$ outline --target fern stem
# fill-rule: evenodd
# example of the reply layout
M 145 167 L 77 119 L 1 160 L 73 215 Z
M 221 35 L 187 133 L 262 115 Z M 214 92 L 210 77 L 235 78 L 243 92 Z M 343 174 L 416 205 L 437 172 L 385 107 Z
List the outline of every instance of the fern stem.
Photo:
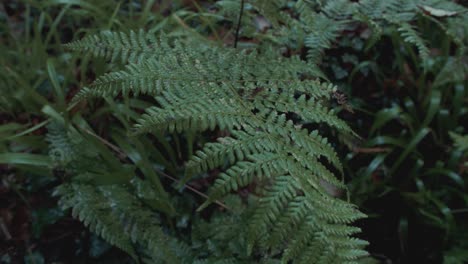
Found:
M 118 147 L 113 144 L 105 139 L 96 134 L 91 131 L 84 128 L 79 127 L 80 129 L 99 140 L 117 153 L 118 153 L 120 157 L 118 158 L 125 159 L 128 155 Z M 184 184 L 183 187 L 185 187 L 200 196 L 206 199 L 208 199 L 207 195 L 199 191 L 193 187 L 187 184 Z M 179 183 L 179 180 L 167 174 L 160 170 L 155 169 L 156 172 L 160 174 L 160 175 L 169 179 L 170 179 L 176 183 Z M 216 200 L 215 203 L 227 210 L 231 210 L 226 205 L 218 200 Z
M 101 137 L 93 132 L 85 128 L 78 126 L 77 126 L 79 129 L 88 134 L 94 137 L 99 140 L 104 144 L 106 145 L 118 154 L 120 159 L 124 159 L 127 157 L 126 153 L 116 146 L 105 139 Z
M 241 0 L 240 12 L 238 22 L 236 28 L 235 37 L 234 48 L 237 48 L 238 38 L 239 40 L 239 34 L 241 23 L 242 18 L 243 14 L 244 6 L 244 0 Z
M 195 193 L 206 199 L 210 198 L 205 194 L 199 191 L 191 186 L 187 184 L 185 184 L 181 187 L 185 187 Z M 172 180 L 176 183 L 177 183 L 181 182 L 177 179 L 167 174 L 162 171 L 158 170 L 156 170 L 157 172 L 158 173 L 164 177 L 165 177 Z M 226 205 L 218 200 L 215 200 L 214 202 L 223 208 L 227 210 L 230 210 L 230 208 Z

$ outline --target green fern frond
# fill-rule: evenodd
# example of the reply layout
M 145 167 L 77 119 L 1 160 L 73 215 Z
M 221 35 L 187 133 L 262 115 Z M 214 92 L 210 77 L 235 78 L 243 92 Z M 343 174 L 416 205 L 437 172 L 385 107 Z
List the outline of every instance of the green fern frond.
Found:
M 278 11 L 287 4 L 287 1 L 283 0 L 252 0 L 254 1 L 249 1 L 259 13 L 267 19 L 274 27 L 278 26 L 280 22 L 284 21 L 284 15 Z
M 142 245 L 145 252 L 151 256 L 153 262 L 159 263 L 163 262 L 170 263 L 189 263 L 193 258 L 191 248 L 187 245 L 170 236 L 163 231 L 158 220 L 158 215 L 144 207 L 135 197 L 123 187 L 114 185 L 99 187 L 104 196 L 113 207 L 113 213 L 119 216 L 119 218 L 124 228 L 123 231 L 129 235 L 133 243 Z
M 316 224 L 322 221 L 331 223 L 335 223 L 332 228 L 337 230 L 342 229 L 341 224 L 347 224 L 363 216 L 356 213 L 356 210 L 344 204 L 338 204 L 334 212 L 326 212 L 322 205 L 327 203 L 323 199 L 324 196 L 317 193 L 313 195 L 309 192 L 310 197 L 302 196 L 297 196 L 300 191 L 301 184 L 289 176 L 279 176 L 271 187 L 264 196 L 260 198 L 259 205 L 254 214 L 250 227 L 251 241 L 260 238 L 265 247 L 278 247 L 292 238 L 302 241 L 300 237 L 301 231 L 300 227 L 305 223 L 310 211 L 316 212 L 318 218 L 314 218 L 313 223 L 317 225 L 317 229 L 323 228 Z M 344 243 L 364 245 L 364 241 L 353 239 L 349 240 L 338 236 L 340 243 Z M 322 240 L 316 243 L 324 245 Z M 312 239 L 310 237 L 302 239 Z M 297 249 L 299 253 L 301 249 Z M 287 253 L 285 257 L 287 260 Z
M 372 19 L 374 21 L 379 22 L 388 21 L 397 23 L 402 22 L 408 22 L 414 19 L 417 14 L 418 4 L 419 0 L 391 0 L 387 1 L 371 0 L 363 0 L 357 5 L 358 13 L 365 15 Z
M 247 109 L 243 109 L 232 99 L 227 99 L 223 98 L 217 99 L 212 99 L 206 98 L 202 95 L 198 96 L 188 93 L 185 95 L 176 95 L 165 92 L 165 97 L 158 97 L 157 100 L 161 107 L 152 107 L 147 110 L 135 127 L 138 133 L 148 132 L 152 130 L 167 131 L 171 132 L 194 131 L 214 130 L 217 125 L 221 129 L 232 129 L 235 127 L 240 128 L 243 123 L 249 121 L 246 117 L 250 116 Z
M 330 196 L 322 185 L 324 181 L 343 189 L 343 183 L 337 179 L 332 171 L 342 172 L 341 163 L 329 142 L 317 130 L 312 133 L 301 127 L 305 124 L 316 124 L 338 130 L 342 133 L 353 134 L 351 130 L 330 108 L 328 102 L 336 88 L 330 84 L 308 80 L 317 76 L 315 70 L 297 57 L 279 58 L 276 52 L 250 53 L 216 47 L 198 46 L 174 42 L 163 56 L 153 57 L 127 67 L 124 71 L 109 74 L 99 79 L 85 93 L 94 93 L 101 96 L 114 95 L 121 93 L 148 93 L 155 96 L 156 105 L 148 108 L 134 126 L 137 133 L 154 131 L 174 133 L 203 131 L 217 129 L 228 131 L 230 135 L 206 146 L 189 160 L 185 182 L 193 176 L 219 167 L 223 168 L 210 190 L 210 197 L 199 209 L 206 207 L 212 202 L 240 189 L 255 183 L 260 191 L 267 190 L 264 196 L 258 196 L 260 206 L 255 217 L 247 220 L 247 226 L 255 220 L 254 226 L 263 227 L 251 237 L 251 245 L 269 251 L 275 248 L 284 249 L 288 242 L 301 241 L 303 227 L 313 236 L 321 233 L 340 237 L 344 240 L 349 239 L 359 229 L 348 227 L 349 223 L 364 216 L 347 203 Z M 294 222 L 288 238 L 275 224 L 280 218 L 283 224 L 290 223 L 288 219 Z M 338 247 L 325 236 L 316 243 L 323 244 L 325 248 Z M 290 249 L 298 255 L 285 252 L 284 259 L 299 257 L 304 251 Z M 285 177 L 290 178 L 293 186 L 269 187 L 284 181 L 288 182 Z M 338 251 L 329 251 L 340 259 L 345 260 L 351 256 L 338 256 Z M 260 237 L 274 237 L 269 243 L 263 243 Z
M 355 12 L 358 5 L 347 0 L 328 0 L 324 5 L 321 10 L 321 12 L 322 12 L 329 17 L 339 20 L 349 19 L 348 18 Z
M 298 97 L 294 92 L 294 85 L 291 90 L 285 92 L 281 92 L 275 89 L 267 90 L 264 96 L 255 98 L 254 103 L 260 111 L 267 109 L 274 110 L 285 113 L 295 113 L 301 118 L 304 123 L 324 123 L 333 128 L 350 133 L 352 132 L 348 125 L 337 117 L 334 112 L 325 107 L 315 98 L 310 98 L 305 94 Z M 333 91 L 332 90 L 328 90 L 329 94 Z
M 239 213 L 235 209 L 228 213 L 216 209 L 209 212 L 209 220 L 201 219 L 202 224 L 193 222 L 193 236 L 183 242 L 177 239 L 177 231 L 162 229 L 158 215 L 132 184 L 138 180 L 126 180 L 124 185 L 107 184 L 98 187 L 75 183 L 61 186 L 58 190 L 64 208 L 69 208 L 95 232 L 134 257 L 148 262 L 191 263 L 250 263 L 261 258 L 263 262 L 304 263 L 357 263 L 367 254 L 363 249 L 368 243 L 353 237 L 360 230 L 351 224 L 365 216 L 350 204 L 329 194 L 324 186 L 326 182 L 337 188 L 345 189 L 345 184 L 336 177 L 343 174 L 343 167 L 325 132 L 331 130 L 354 136 L 349 126 L 336 115 L 329 102 L 336 89 L 331 83 L 317 81 L 324 78 L 317 66 L 326 50 L 332 48 L 342 32 L 360 22 L 368 25 L 372 30 L 371 43 L 396 28 L 403 40 L 417 47 L 421 58 L 425 61 L 429 58 L 429 49 L 413 25 L 416 18 L 422 18 L 420 4 L 436 7 L 440 1 L 410 0 L 363 0 L 359 1 L 337 0 L 324 1 L 246 0 L 241 30 L 243 36 L 263 35 L 251 23 L 261 15 L 273 25 L 265 34 L 276 46 L 259 52 L 211 46 L 205 43 L 190 43 L 186 40 L 173 40 L 140 31 L 126 33 L 104 32 L 67 45 L 72 49 L 128 64 L 123 70 L 106 74 L 81 91 L 73 100 L 122 95 L 149 95 L 154 102 L 136 122 L 134 131 L 138 133 L 155 132 L 159 135 L 187 132 L 191 135 L 208 130 L 222 131 L 224 136 L 206 144 L 188 159 L 185 178 L 179 186 L 197 177 L 211 183 L 208 200 L 199 208 L 204 208 L 216 200 L 228 200 L 233 195 L 248 209 Z M 107 169 L 105 163 L 92 167 L 81 166 L 81 160 L 90 160 L 98 155 L 78 155 L 78 144 L 67 142 L 72 136 L 51 127 L 49 138 L 51 155 L 56 149 L 65 150 L 65 157 L 59 156 L 56 160 L 63 165 L 76 164 L 93 171 L 86 176 L 95 176 Z M 229 21 L 237 22 L 241 1 L 216 1 L 216 5 Z M 285 59 L 276 49 L 278 45 L 294 45 L 296 54 L 302 51 L 304 41 L 307 49 L 307 62 L 294 55 Z M 467 40 L 454 30 L 457 17 L 439 21 L 441 29 L 457 37 L 457 46 Z M 244 188 L 248 188 L 248 195 L 242 196 Z M 195 198 L 190 206 L 199 206 Z M 285 8 L 286 12 L 278 12 L 279 7 Z M 312 132 L 304 127 L 314 127 Z M 162 221 L 175 222 L 173 218 Z
M 192 158 L 187 165 L 187 174 L 196 174 L 217 168 L 225 164 L 233 164 L 237 161 L 241 161 L 250 155 L 257 154 L 264 152 L 272 152 L 278 149 L 287 148 L 292 151 L 296 148 L 303 148 L 304 152 L 300 155 L 316 165 L 318 163 L 312 159 L 321 157 L 325 158 L 340 171 L 342 170 L 342 165 L 332 147 L 327 140 L 319 135 L 317 130 L 310 133 L 304 130 L 293 130 L 282 134 L 277 131 L 273 133 L 258 131 L 253 132 L 240 131 L 236 130 L 232 132 L 232 137 L 219 138 L 217 143 L 208 143 L 203 150 L 198 151 Z M 291 138 L 294 145 L 289 144 L 284 145 L 281 139 L 286 137 Z M 337 185 L 342 184 L 331 180 Z
M 77 155 L 74 144 L 72 144 L 68 132 L 64 127 L 64 126 L 58 123 L 52 123 L 47 126 L 48 132 L 46 136 L 46 140 L 49 144 L 49 155 L 51 158 L 57 165 L 64 166 L 66 165 L 76 158 Z
M 119 217 L 113 214 L 111 205 L 93 186 L 72 184 L 68 185 L 60 185 L 53 194 L 60 197 L 59 205 L 65 210 L 71 208 L 73 217 L 77 218 L 81 221 L 93 232 L 100 236 L 109 243 L 125 251 L 135 259 L 137 259 L 137 256 L 129 235 L 123 231 L 123 226 L 121 225 Z
M 67 48 L 85 53 L 89 53 L 97 57 L 103 57 L 114 61 L 119 60 L 124 63 L 131 62 L 139 62 L 146 59 L 163 54 L 165 49 L 164 46 L 159 45 L 159 41 L 152 35 L 141 30 L 137 32 L 132 31 L 128 34 L 120 32 L 114 32 L 106 31 L 96 35 L 92 35 L 71 43 L 65 45 Z
M 73 183 L 59 186 L 55 191 L 55 195 L 60 197 L 59 203 L 63 209 L 71 208 L 73 215 L 81 221 L 93 232 L 100 236 L 109 243 L 116 246 L 129 254 L 136 260 L 140 259 L 142 254 L 147 254 L 151 259 L 151 263 L 190 263 L 193 258 L 192 252 L 190 247 L 165 233 L 161 228 L 157 215 L 147 208 L 132 194 L 125 187 L 114 185 L 107 185 L 98 187 L 82 184 Z
M 305 26 L 308 33 L 309 32 L 305 39 L 305 45 L 309 48 L 308 55 L 307 54 L 309 60 L 316 64 L 320 63 L 325 50 L 330 48 L 334 42 L 345 28 L 345 22 L 332 19 L 322 14 L 318 14 L 314 16 L 313 15 L 313 19 L 307 19 L 309 23 Z
M 135 95 L 144 94 L 157 95 L 164 91 L 173 89 L 182 85 L 193 85 L 210 83 L 238 85 L 244 83 L 252 89 L 258 86 L 254 82 L 263 82 L 273 81 L 282 83 L 294 81 L 298 73 L 302 73 L 308 77 L 321 77 L 322 75 L 316 68 L 312 67 L 297 57 L 290 58 L 287 62 L 283 59 L 279 59 L 273 51 L 260 56 L 254 52 L 249 54 L 243 53 L 238 53 L 228 50 L 222 51 L 215 47 L 203 47 L 194 50 L 191 46 L 176 42 L 171 47 L 162 36 L 159 44 L 164 47 L 164 55 L 156 53 L 137 64 L 129 64 L 124 70 L 110 73 L 100 77 L 87 88 L 83 89 L 75 96 L 74 102 L 92 96 L 102 97 L 107 96 L 115 96 L 121 93 L 126 94 L 131 92 Z M 100 46 L 96 46 L 88 51 L 91 52 Z M 271 72 L 277 74 L 272 78 Z
M 398 29 L 398 30 L 405 41 L 409 43 L 413 44 L 417 47 L 419 54 L 423 61 L 427 61 L 429 58 L 429 50 L 424 41 L 418 34 L 411 25 L 407 23 L 403 23 Z
M 440 26 L 444 33 L 451 37 L 461 49 L 465 48 L 467 37 L 465 24 L 467 8 L 448 0 L 442 1 L 436 0 L 432 1 L 422 0 L 389 0 L 385 1 L 375 0 L 363 0 L 359 1 L 339 0 L 317 1 L 297 1 L 293 4 L 277 0 L 279 1 L 252 1 L 244 10 L 247 16 L 255 17 L 256 11 L 266 17 L 273 17 L 272 21 L 284 21 L 288 28 L 277 27 L 275 33 L 287 31 L 290 35 L 281 40 L 271 37 L 265 38 L 277 43 L 292 45 L 296 44 L 293 36 L 306 36 L 303 41 L 308 49 L 308 60 L 316 64 L 320 63 L 324 52 L 332 47 L 342 31 L 355 26 L 357 22 L 362 22 L 368 25 L 372 30 L 368 47 L 373 45 L 384 34 L 390 33 L 394 30 L 398 31 L 406 42 L 415 45 L 424 61 L 428 58 L 428 50 L 423 40 L 415 29 L 409 26 L 421 16 L 428 18 Z M 233 22 L 237 20 L 240 8 L 239 1 L 226 0 L 217 2 L 230 7 Z M 447 17 L 442 17 L 444 21 L 431 17 L 424 8 L 441 10 L 454 15 Z M 289 12 L 279 12 L 275 15 L 268 11 L 281 6 L 290 8 Z M 396 24 L 396 28 L 388 27 Z M 299 15 L 299 20 L 296 19 L 295 15 Z

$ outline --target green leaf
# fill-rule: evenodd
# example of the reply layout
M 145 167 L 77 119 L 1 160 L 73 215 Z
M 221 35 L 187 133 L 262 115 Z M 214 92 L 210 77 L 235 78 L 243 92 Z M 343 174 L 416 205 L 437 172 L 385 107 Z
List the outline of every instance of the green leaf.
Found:
M 370 135 L 374 134 L 375 131 L 390 121 L 398 118 L 401 112 L 401 110 L 398 106 L 394 106 L 394 107 L 381 110 L 377 113 L 375 117 L 374 122 L 370 130 Z
M 52 162 L 48 156 L 44 155 L 37 154 L 21 153 L 2 153 L 4 154 L 0 154 L 0 164 L 24 165 L 41 166 L 50 167 L 52 166 Z
M 440 111 L 440 106 L 442 94 L 441 93 L 439 90 L 433 90 L 430 98 L 429 105 L 429 106 L 427 110 L 427 114 L 422 124 L 424 127 L 429 125 L 429 124 L 437 113 Z
M 370 162 L 366 169 L 362 174 L 364 178 L 369 179 L 369 178 L 374 171 L 382 164 L 384 163 L 385 159 L 387 156 L 387 154 L 379 154 Z
M 48 59 L 47 62 L 47 67 L 49 78 L 55 91 L 57 100 L 58 100 L 58 104 L 60 109 L 65 110 L 66 106 L 65 100 L 65 96 L 62 88 L 59 83 L 59 79 L 57 73 L 53 64 L 52 59 Z
M 396 161 L 393 164 L 390 174 L 391 176 L 398 169 L 401 164 L 405 159 L 416 147 L 423 138 L 430 132 L 430 128 L 423 128 L 418 131 L 418 132 L 411 140 L 405 149 L 400 155 Z

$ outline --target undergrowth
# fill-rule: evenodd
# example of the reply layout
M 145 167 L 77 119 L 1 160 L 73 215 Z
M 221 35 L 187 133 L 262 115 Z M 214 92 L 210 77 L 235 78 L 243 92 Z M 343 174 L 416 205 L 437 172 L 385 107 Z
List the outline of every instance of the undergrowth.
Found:
M 466 200 L 466 77 L 467 9 L 458 1 L 415 0 L 251 1 L 25 1 L 0 4 L 1 78 L 0 164 L 7 197 L 20 197 L 32 214 L 30 221 L 35 237 L 18 241 L 36 241 L 39 246 L 16 251 L 28 264 L 64 258 L 58 253 L 48 254 L 46 226 L 60 226 L 69 213 L 93 233 L 76 231 L 73 247 L 81 260 L 128 263 L 370 263 L 379 261 L 463 263 L 466 259 Z M 39 193 L 56 205 L 44 208 L 29 204 Z M 12 228 L 12 221 L 2 213 L 2 230 Z M 2 261 L 16 262 L 15 255 L 2 250 Z M 58 212 L 52 219 L 40 215 L 43 211 Z M 20 209 L 14 202 L 5 212 Z

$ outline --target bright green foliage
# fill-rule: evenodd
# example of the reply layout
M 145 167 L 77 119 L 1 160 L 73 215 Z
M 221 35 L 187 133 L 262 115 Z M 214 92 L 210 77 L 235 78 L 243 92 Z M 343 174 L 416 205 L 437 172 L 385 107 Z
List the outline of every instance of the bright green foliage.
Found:
M 353 261 L 367 254 L 361 248 L 367 243 L 351 237 L 360 230 L 347 225 L 364 216 L 350 204 L 329 195 L 323 186 L 323 180 L 341 189 L 345 186 L 335 178 L 333 171 L 342 172 L 341 164 L 331 145 L 317 130 L 310 133 L 301 126 L 313 124 L 330 127 L 342 133 L 352 134 L 350 128 L 336 116 L 327 103 L 337 88 L 332 85 L 314 80 L 319 73 L 297 57 L 283 58 L 273 51 L 245 52 L 200 44 L 187 44 L 180 40 L 170 42 L 163 36 L 157 41 L 143 32 L 126 34 L 120 33 L 105 33 L 96 37 L 90 37 L 69 46 L 92 54 L 137 62 L 127 66 L 125 70 L 104 75 L 89 87 L 83 90 L 74 100 L 79 100 L 91 96 L 114 96 L 120 94 L 147 94 L 155 97 L 156 105 L 148 108 L 135 125 L 135 133 L 154 132 L 167 132 L 171 133 L 194 132 L 218 129 L 228 131 L 230 136 L 220 138 L 214 143 L 209 143 L 189 160 L 185 183 L 193 176 L 218 168 L 224 168 L 211 188 L 209 198 L 199 209 L 204 208 L 214 201 L 255 183 L 257 191 L 256 206 L 252 213 L 243 216 L 247 220 L 244 227 L 249 236 L 244 242 L 245 254 L 269 255 L 277 251 L 285 262 L 292 259 L 299 259 L 298 263 L 329 263 L 330 259 L 339 263 Z M 153 56 L 143 56 L 151 48 L 157 50 Z M 104 38 L 105 49 L 96 41 Z

